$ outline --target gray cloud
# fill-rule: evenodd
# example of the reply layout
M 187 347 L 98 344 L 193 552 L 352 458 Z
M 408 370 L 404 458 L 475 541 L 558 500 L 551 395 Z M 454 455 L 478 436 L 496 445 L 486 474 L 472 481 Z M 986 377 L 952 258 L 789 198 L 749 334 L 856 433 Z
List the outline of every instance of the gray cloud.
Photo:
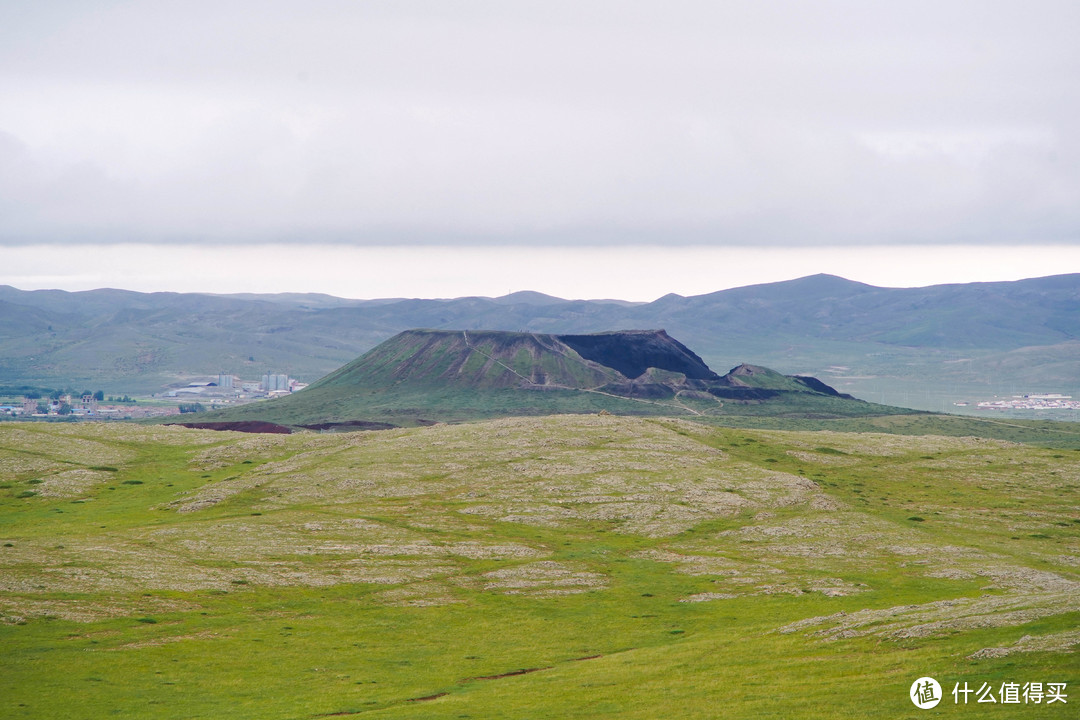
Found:
M 744 245 L 904 243 L 1080 243 L 1080 153 L 1078 145 L 1080 7 L 1074 2 L 548 2 L 246 2 L 26 3 L 0 30 L 0 241 L 12 244 L 54 241 L 291 241 L 367 243 L 691 243 Z

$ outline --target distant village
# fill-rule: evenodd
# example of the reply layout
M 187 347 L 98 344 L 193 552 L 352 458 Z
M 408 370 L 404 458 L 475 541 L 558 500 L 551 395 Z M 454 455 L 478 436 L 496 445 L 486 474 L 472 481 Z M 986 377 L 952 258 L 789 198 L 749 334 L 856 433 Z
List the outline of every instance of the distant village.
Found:
M 192 397 L 230 401 L 246 399 L 261 399 L 275 397 L 292 393 L 307 387 L 307 384 L 291 378 L 286 374 L 265 374 L 260 381 L 246 381 L 234 375 L 219 374 L 216 381 L 194 382 L 184 387 L 167 391 L 165 397 Z
M 101 391 L 78 394 L 58 393 L 50 397 L 25 396 L 20 404 L 0 404 L 0 416 L 17 416 L 25 418 L 62 418 L 95 420 L 144 418 L 198 412 L 227 405 L 237 405 L 289 394 L 308 386 L 284 374 L 267 373 L 258 381 L 246 381 L 235 375 L 219 374 L 216 380 L 193 382 L 183 387 L 172 389 L 142 402 L 127 396 L 107 396 Z M 176 399 L 174 403 L 160 399 Z
M 1009 399 L 986 401 L 977 403 L 977 407 L 981 409 L 998 410 L 1080 410 L 1080 401 L 1073 400 L 1072 396 L 1054 393 L 1016 395 Z

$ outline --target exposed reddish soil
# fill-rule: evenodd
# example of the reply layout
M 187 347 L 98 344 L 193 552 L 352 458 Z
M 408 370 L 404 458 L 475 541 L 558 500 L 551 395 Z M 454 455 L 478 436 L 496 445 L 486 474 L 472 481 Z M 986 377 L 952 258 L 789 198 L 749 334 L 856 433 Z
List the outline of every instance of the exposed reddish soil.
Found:
M 500 674 L 489 676 L 480 676 L 465 678 L 458 682 L 462 683 L 478 680 L 492 680 L 521 675 L 551 669 L 551 666 L 543 667 L 521 669 Z
M 450 693 L 445 692 L 441 692 L 433 695 L 415 698 L 411 698 L 406 701 L 410 702 L 420 702 L 434 700 L 445 696 Z

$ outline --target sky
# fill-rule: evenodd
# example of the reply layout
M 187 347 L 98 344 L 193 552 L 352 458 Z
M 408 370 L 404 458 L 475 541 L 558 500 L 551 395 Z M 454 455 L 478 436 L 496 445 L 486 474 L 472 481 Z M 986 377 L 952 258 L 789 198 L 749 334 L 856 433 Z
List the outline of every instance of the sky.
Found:
M 692 294 L 822 272 L 890 286 L 1006 279 L 1080 271 L 1080 4 L 1072 0 L 888 0 L 475 1 L 228 1 L 0 0 L 0 282 L 25 289 L 110 287 L 221 292 L 326 292 L 351 297 L 450 297 L 531 289 L 567 297 L 649 300 L 669 292 Z

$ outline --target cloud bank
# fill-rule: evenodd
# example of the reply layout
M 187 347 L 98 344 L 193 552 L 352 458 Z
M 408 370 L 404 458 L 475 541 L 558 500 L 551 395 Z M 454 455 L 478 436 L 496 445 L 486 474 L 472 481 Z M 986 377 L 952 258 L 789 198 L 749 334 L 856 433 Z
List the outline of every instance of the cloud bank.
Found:
M 262 243 L 602 245 L 609 244 L 754 246 L 904 244 L 1080 244 L 1080 42 L 1080 5 L 1074 2 L 578 2 L 193 2 L 26 3 L 9 11 L 0 34 L 0 242 L 11 245 L 50 243 Z

